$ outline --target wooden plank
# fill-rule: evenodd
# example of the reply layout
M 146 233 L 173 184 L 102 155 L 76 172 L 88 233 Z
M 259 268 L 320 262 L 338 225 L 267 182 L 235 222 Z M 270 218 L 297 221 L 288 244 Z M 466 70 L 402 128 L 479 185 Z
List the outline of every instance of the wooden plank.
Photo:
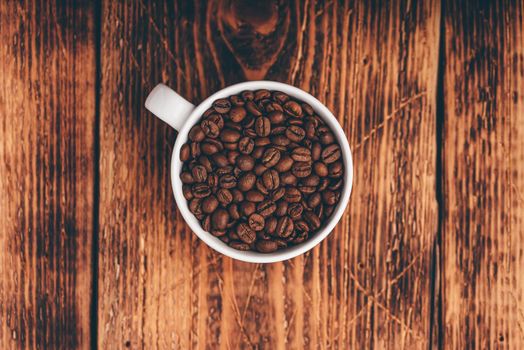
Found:
M 469 2 L 447 1 L 445 5 L 445 34 L 444 109 L 443 142 L 442 146 L 444 217 L 442 236 L 443 276 L 442 292 L 443 298 L 443 344 L 445 348 L 489 348 L 520 349 L 524 348 L 524 221 L 524 201 L 522 191 L 524 183 L 524 97 L 522 90 L 524 83 L 524 36 L 523 19 L 524 5 L 522 1 Z
M 100 200 L 99 347 L 192 348 L 296 348 L 427 347 L 430 325 L 430 249 L 438 227 L 435 194 L 435 108 L 440 9 L 436 1 L 381 4 L 370 2 L 300 2 L 181 1 L 150 4 L 105 2 L 102 11 L 102 56 Z M 330 238 L 308 255 L 284 263 L 265 265 L 244 264 L 219 255 L 195 238 L 176 209 L 169 182 L 170 151 L 176 134 L 142 108 L 146 93 L 161 80 L 195 103 L 222 87 L 242 80 L 262 78 L 283 81 L 302 87 L 325 102 L 339 118 L 353 147 L 356 167 L 354 193 L 346 215 Z
M 90 308 L 92 284 L 91 250 L 92 246 L 93 222 L 95 118 L 95 84 L 96 80 L 94 6 L 89 2 L 59 5 L 55 2 L 40 1 L 30 2 L 1 1 L 0 8 L 0 173 L 0 349 L 73 348 L 87 349 L 90 345 Z

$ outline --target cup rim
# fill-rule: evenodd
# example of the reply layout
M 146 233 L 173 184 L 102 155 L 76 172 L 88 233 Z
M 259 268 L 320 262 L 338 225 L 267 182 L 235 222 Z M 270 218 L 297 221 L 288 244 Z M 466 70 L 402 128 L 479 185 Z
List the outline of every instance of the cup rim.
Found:
M 210 247 L 222 254 L 238 260 L 254 263 L 270 263 L 288 260 L 300 255 L 314 248 L 329 235 L 340 220 L 348 204 L 352 189 L 353 181 L 353 164 L 351 150 L 345 133 L 338 121 L 328 108 L 316 98 L 302 89 L 280 82 L 260 80 L 258 81 L 249 81 L 231 85 L 212 94 L 195 107 L 178 133 L 172 153 L 171 162 L 171 181 L 176 203 L 184 219 L 194 233 Z M 270 253 L 262 253 L 251 251 L 242 251 L 234 249 L 210 233 L 204 231 L 199 222 L 190 211 L 182 190 L 182 183 L 179 176 L 182 166 L 179 155 L 182 145 L 187 141 L 189 130 L 216 99 L 228 97 L 246 90 L 257 90 L 259 89 L 276 90 L 281 91 L 311 105 L 317 114 L 329 125 L 341 147 L 343 160 L 345 168 L 344 177 L 344 186 L 340 200 L 330 219 L 316 234 L 300 244 Z

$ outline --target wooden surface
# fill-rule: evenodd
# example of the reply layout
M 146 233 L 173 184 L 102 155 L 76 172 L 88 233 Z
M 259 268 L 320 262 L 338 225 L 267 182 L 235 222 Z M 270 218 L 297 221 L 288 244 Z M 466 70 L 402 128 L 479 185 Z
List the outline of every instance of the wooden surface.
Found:
M 355 349 L 437 349 L 490 348 L 519 349 L 524 348 L 524 166 L 524 93 L 523 1 L 293 1 L 137 1 L 59 3 L 0 1 L 0 335 L 0 348 L 206 349 Z M 352 147 L 355 168 L 353 193 L 346 213 L 329 238 L 309 253 L 286 262 L 267 265 L 242 263 L 219 255 L 196 238 L 178 212 L 171 190 L 169 165 L 176 132 L 142 108 L 147 93 L 161 80 L 195 104 L 224 86 L 251 79 L 281 80 L 306 90 L 326 104 L 338 118 Z

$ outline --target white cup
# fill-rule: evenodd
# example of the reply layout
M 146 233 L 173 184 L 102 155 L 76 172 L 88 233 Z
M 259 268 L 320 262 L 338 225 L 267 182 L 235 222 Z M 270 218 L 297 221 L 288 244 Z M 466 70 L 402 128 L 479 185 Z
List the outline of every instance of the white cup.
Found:
M 312 249 L 329 235 L 342 216 L 350 197 L 353 178 L 353 166 L 351 152 L 346 136 L 340 125 L 328 108 L 315 98 L 301 89 L 282 83 L 270 81 L 250 81 L 230 86 L 219 91 L 209 97 L 196 107 L 165 85 L 161 84 L 157 85 L 149 95 L 144 106 L 155 115 L 179 132 L 174 147 L 171 162 L 171 180 L 176 202 L 182 215 L 194 233 L 210 247 L 225 255 L 238 260 L 255 263 L 268 263 L 281 261 L 293 258 Z M 239 93 L 245 90 L 259 90 L 257 89 L 277 90 L 285 93 L 312 106 L 316 114 L 324 120 L 333 132 L 342 150 L 342 156 L 345 168 L 344 179 L 344 185 L 339 202 L 329 220 L 323 224 L 322 228 L 303 243 L 271 253 L 262 253 L 251 251 L 240 251 L 232 248 L 211 234 L 203 230 L 199 222 L 190 211 L 186 200 L 183 195 L 180 176 L 182 165 L 180 158 L 180 148 L 186 143 L 190 129 L 199 121 L 203 113 L 209 108 L 216 99 L 225 98 Z

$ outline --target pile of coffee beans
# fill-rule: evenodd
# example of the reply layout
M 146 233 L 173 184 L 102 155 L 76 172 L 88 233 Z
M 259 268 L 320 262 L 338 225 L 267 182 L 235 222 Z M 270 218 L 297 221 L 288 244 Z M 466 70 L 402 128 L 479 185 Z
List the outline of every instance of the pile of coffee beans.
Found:
M 259 90 L 249 91 L 214 101 L 212 105 L 203 115 L 201 120 L 190 129 L 188 142 L 182 146 L 180 156 L 183 166 L 180 176 L 183 186 L 183 192 L 190 210 L 201 223 L 201 227 L 237 250 L 253 250 L 266 253 L 301 243 L 313 235 L 331 216 L 339 200 L 344 184 L 343 180 L 344 168 L 340 147 L 331 130 L 309 105 L 278 91 Z

